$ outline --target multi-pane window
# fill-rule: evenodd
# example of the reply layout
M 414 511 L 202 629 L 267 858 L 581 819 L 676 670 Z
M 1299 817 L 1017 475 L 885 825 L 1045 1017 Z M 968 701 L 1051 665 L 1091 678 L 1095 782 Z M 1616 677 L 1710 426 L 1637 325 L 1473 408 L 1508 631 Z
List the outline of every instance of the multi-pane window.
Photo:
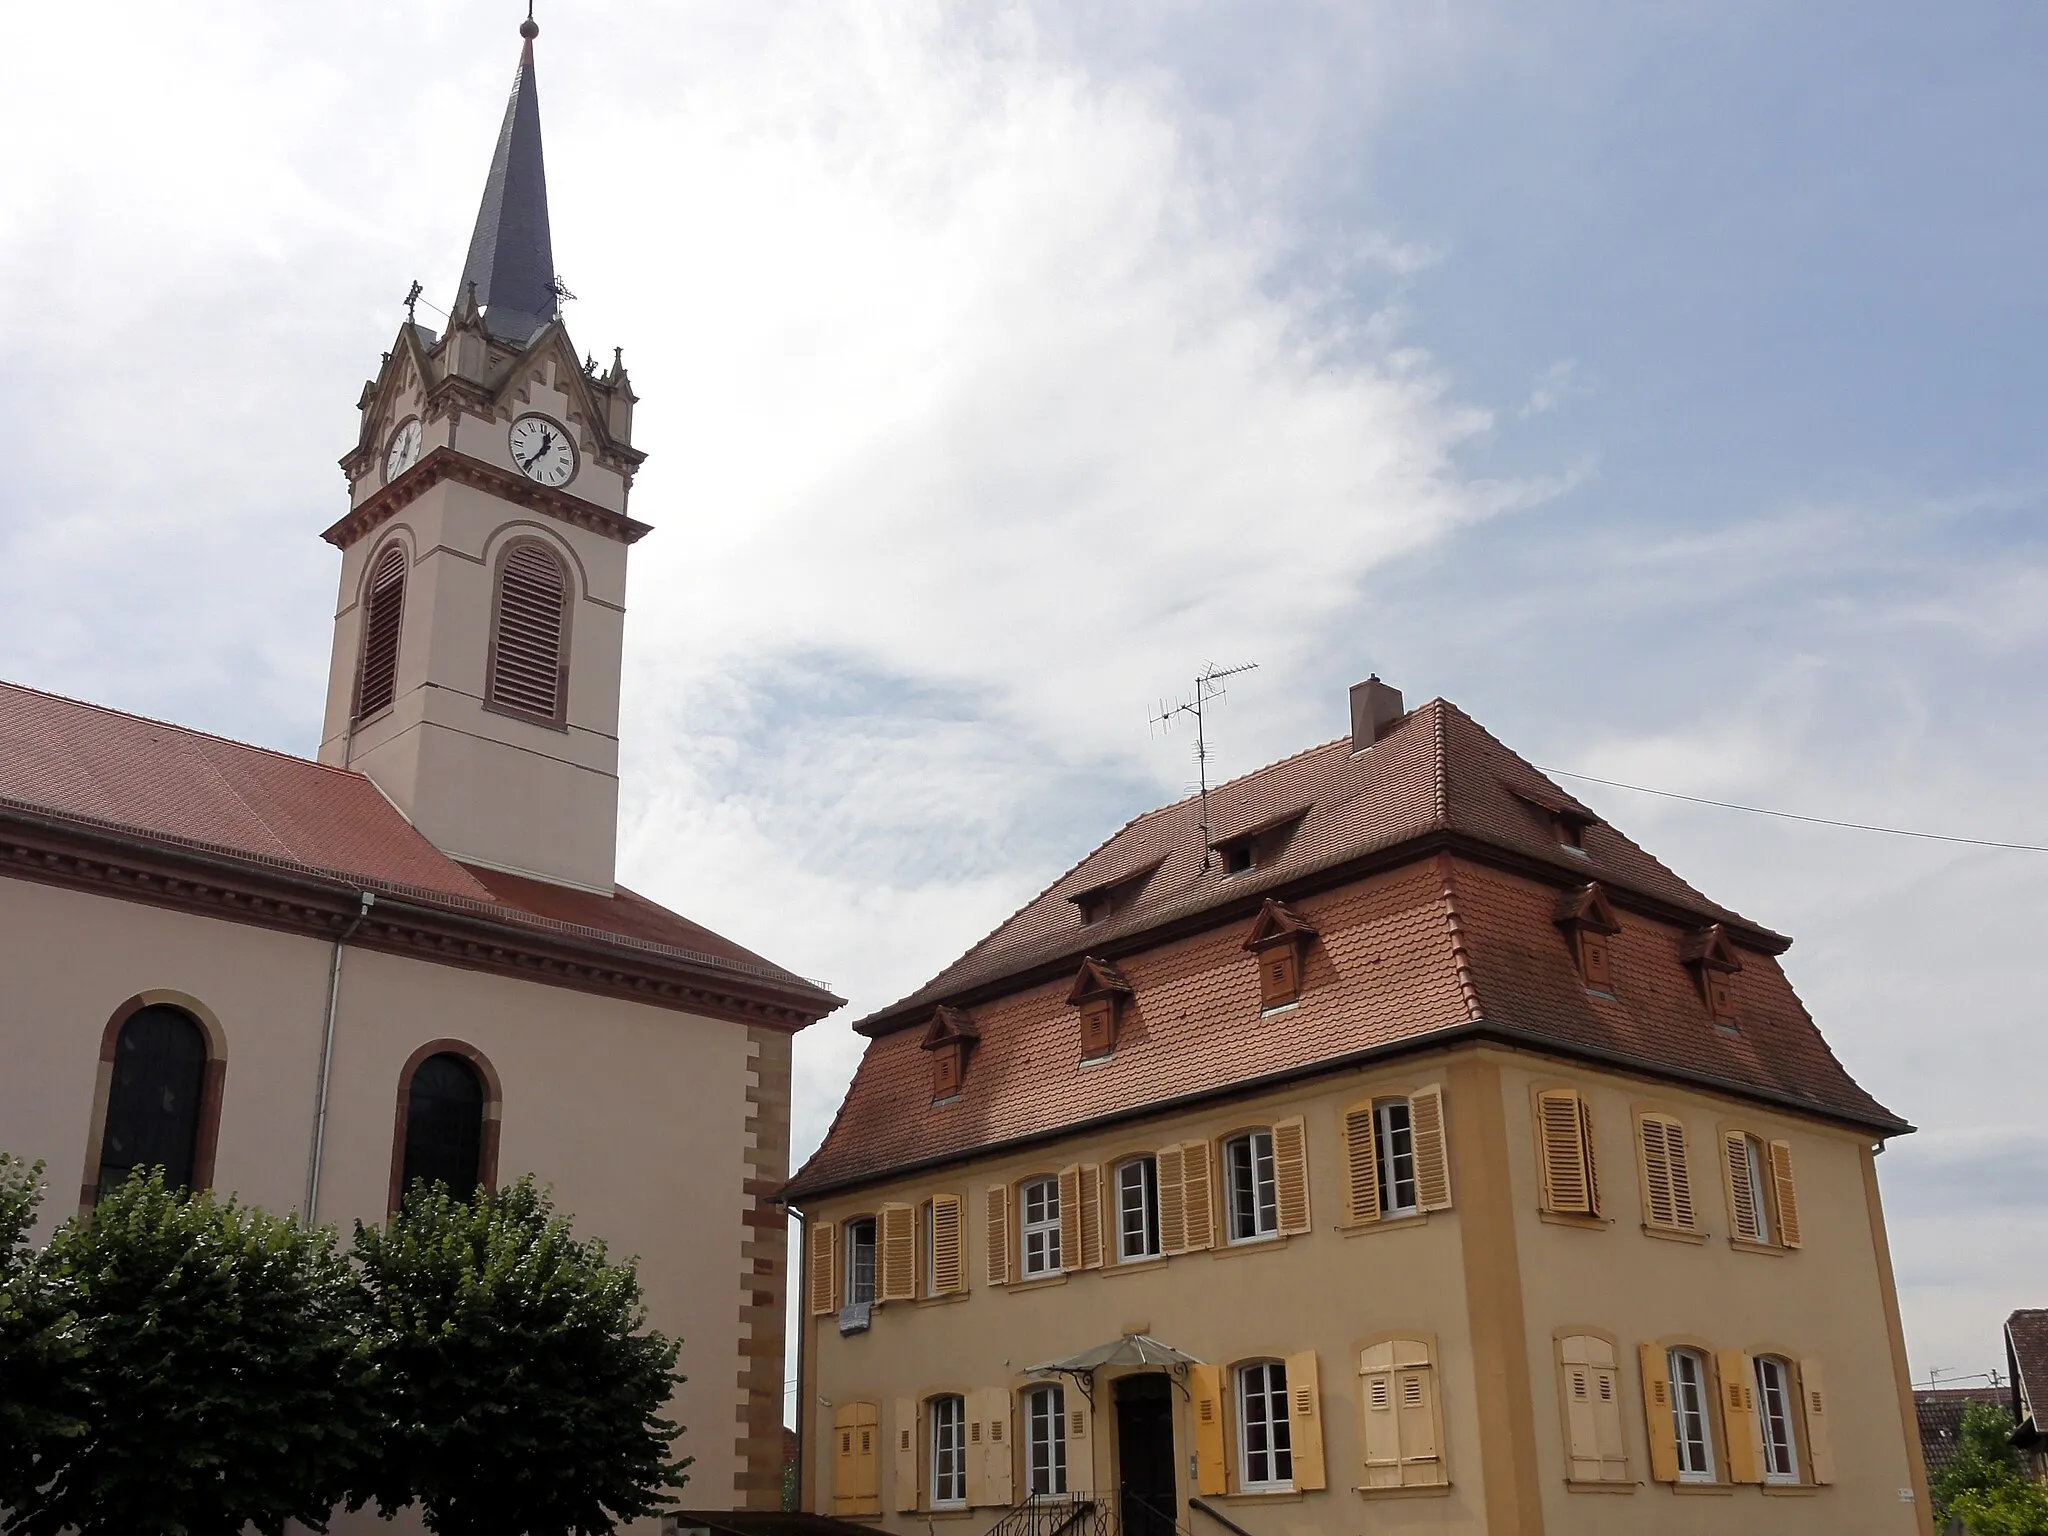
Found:
M 1757 1390 L 1757 1405 L 1764 1457 L 1764 1479 L 1769 1484 L 1791 1484 L 1799 1482 L 1799 1468 L 1791 1416 L 1794 1402 L 1786 1362 L 1776 1358 L 1762 1357 L 1754 1361 Z
M 1414 1214 L 1418 1207 L 1416 1187 L 1414 1146 L 1410 1102 L 1406 1097 L 1381 1102 L 1375 1106 L 1381 1216 L 1390 1217 Z
M 1668 1367 L 1671 1386 L 1673 1426 L 1680 1482 L 1713 1482 L 1715 1478 L 1712 1440 L 1707 1414 L 1709 1395 L 1707 1367 L 1703 1355 L 1689 1349 L 1675 1348 L 1668 1351 Z
M 1235 1137 L 1224 1145 L 1228 1185 L 1229 1239 L 1233 1242 L 1255 1240 L 1273 1235 L 1279 1230 L 1272 1133 L 1263 1129 Z
M 1744 1137 L 1742 1141 L 1743 1152 L 1742 1167 L 1734 1172 L 1745 1188 L 1738 1195 L 1738 1207 L 1744 1207 L 1743 1193 L 1747 1196 L 1746 1206 L 1753 1222 L 1753 1240 L 1762 1243 L 1772 1242 L 1772 1229 L 1763 1150 L 1756 1138 Z
M 1157 1161 L 1150 1156 L 1134 1159 L 1121 1165 L 1117 1171 L 1118 1254 L 1119 1260 L 1133 1260 L 1156 1256 L 1161 1252 Z
M 1237 1372 L 1240 1486 L 1248 1491 L 1291 1487 L 1293 1476 L 1285 1365 L 1277 1360 L 1241 1367 Z
M 171 1006 L 160 1004 L 141 1008 L 123 1024 L 117 1037 L 102 1143 L 98 1190 L 107 1191 L 138 1169 L 162 1168 L 165 1186 L 184 1190 L 193 1184 L 208 1047 L 202 1029 L 190 1016 Z
M 1058 1273 L 1061 1269 L 1059 1181 L 1054 1177 L 1025 1182 L 1021 1190 L 1021 1235 L 1024 1276 L 1031 1277 Z
M 469 1200 L 483 1180 L 482 1150 L 486 1095 L 483 1081 L 472 1062 L 451 1051 L 428 1056 L 416 1069 L 408 1087 L 401 1189 L 411 1190 L 415 1183 L 442 1184 L 457 1198 Z
M 1029 1492 L 1034 1495 L 1058 1495 L 1067 1492 L 1067 1478 L 1064 1393 L 1060 1386 L 1042 1386 L 1030 1390 L 1025 1396 L 1026 1418 L 1026 1461 Z
M 870 1304 L 875 1300 L 876 1278 L 876 1222 L 871 1216 L 847 1222 L 844 1295 L 846 1306 Z
M 942 1396 L 931 1400 L 929 1407 L 930 1437 L 931 1501 L 934 1507 L 956 1507 L 966 1504 L 965 1402 L 960 1396 Z

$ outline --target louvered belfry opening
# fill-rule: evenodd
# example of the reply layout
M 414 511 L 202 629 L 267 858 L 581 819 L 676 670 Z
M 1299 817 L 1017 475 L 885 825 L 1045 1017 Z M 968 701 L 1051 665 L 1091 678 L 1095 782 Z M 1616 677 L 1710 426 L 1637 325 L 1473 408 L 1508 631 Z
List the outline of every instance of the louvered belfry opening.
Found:
M 366 603 L 364 642 L 355 713 L 359 721 L 377 714 L 393 704 L 405 591 L 405 551 L 395 542 L 380 553 L 373 566 Z
M 552 551 L 537 542 L 522 542 L 509 549 L 500 566 L 489 697 L 492 703 L 553 721 L 562 719 L 566 679 L 564 632 L 567 585 L 562 564 Z

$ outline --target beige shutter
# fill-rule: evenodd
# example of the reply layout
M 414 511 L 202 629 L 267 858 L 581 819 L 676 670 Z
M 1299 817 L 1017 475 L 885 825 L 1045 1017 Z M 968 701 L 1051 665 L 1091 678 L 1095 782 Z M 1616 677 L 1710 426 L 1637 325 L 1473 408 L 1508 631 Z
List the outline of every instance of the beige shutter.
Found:
M 1678 1472 L 1677 1452 L 1667 1351 L 1659 1345 L 1644 1342 L 1639 1348 L 1647 1438 L 1653 1481 L 1676 1483 Z
M 814 1316 L 835 1314 L 839 1309 L 837 1244 L 838 1228 L 834 1222 L 817 1221 L 809 1224 L 807 1230 L 809 1249 L 809 1310 Z
M 1080 1266 L 1087 1269 L 1101 1268 L 1104 1264 L 1103 1175 L 1100 1165 L 1087 1164 L 1080 1167 Z
M 835 1407 L 833 1419 L 833 1458 L 832 1501 L 834 1514 L 854 1513 L 855 1490 L 854 1451 L 855 1447 L 854 1418 L 858 1404 L 842 1404 Z
M 1088 1495 L 1095 1491 L 1094 1450 L 1092 1436 L 1092 1411 L 1085 1397 L 1076 1390 L 1070 1389 L 1063 1393 L 1066 1445 L 1067 1484 L 1069 1494 Z
M 1650 1226 L 1671 1229 L 1678 1228 L 1673 1195 L 1667 1139 L 1668 1118 L 1658 1115 L 1639 1116 L 1637 1127 L 1637 1148 L 1639 1172 L 1644 1204 L 1644 1221 Z
M 1299 1490 L 1318 1490 L 1326 1487 L 1324 1440 L 1317 1357 L 1313 1351 L 1287 1356 L 1284 1362 L 1287 1386 L 1293 1483 Z
M 1665 1121 L 1665 1149 L 1669 1166 L 1673 1208 L 1677 1225 L 1684 1230 L 1696 1230 L 1697 1223 L 1691 1188 L 1687 1142 L 1683 1123 L 1668 1117 Z
M 1209 1144 L 1203 1141 L 1183 1143 L 1183 1199 L 1186 1251 L 1209 1250 L 1214 1244 L 1214 1214 L 1211 1184 L 1211 1161 Z
M 1162 1253 L 1170 1256 L 1187 1252 L 1185 1180 L 1185 1157 L 1181 1147 L 1176 1145 L 1160 1149 L 1155 1155 Z
M 919 1506 L 920 1482 L 918 1474 L 919 1431 L 917 1402 L 913 1399 L 897 1398 L 895 1402 L 891 1441 L 893 1456 L 893 1506 L 899 1512 L 914 1512 Z
M 1775 1140 L 1769 1143 L 1769 1161 L 1777 1206 L 1779 1241 L 1787 1248 L 1801 1247 L 1800 1228 L 1790 1146 L 1787 1141 Z
M 912 1300 L 915 1294 L 915 1252 L 914 1213 L 911 1205 L 888 1202 L 879 1208 L 877 1221 L 879 1283 L 876 1297 L 883 1302 Z
M 1190 1411 L 1193 1420 L 1198 1493 L 1205 1495 L 1223 1494 L 1226 1490 L 1221 1369 L 1214 1365 L 1200 1363 L 1189 1366 Z
M 1075 1272 L 1083 1267 L 1081 1219 L 1081 1168 L 1077 1165 L 1068 1165 L 1058 1173 L 1060 1265 L 1062 1272 Z
M 1354 1224 L 1379 1221 L 1381 1215 L 1377 1173 L 1374 1106 L 1368 1101 L 1352 1105 L 1344 1111 L 1343 1126 L 1346 1175 L 1346 1219 Z
M 1004 1388 L 988 1388 L 973 1391 L 967 1397 L 968 1427 L 967 1483 L 969 1505 L 984 1507 L 1008 1507 L 1013 1501 L 1013 1456 L 1010 1394 Z
M 1283 1235 L 1305 1233 L 1310 1230 L 1310 1207 L 1304 1118 L 1296 1116 L 1275 1123 L 1272 1130 L 1277 1210 L 1277 1231 Z
M 1005 1183 L 986 1187 L 984 1197 L 985 1225 L 985 1279 L 990 1286 L 1000 1286 L 1008 1283 L 1010 1267 L 1010 1188 Z
M 1423 1356 L 1394 1373 L 1400 1423 L 1403 1486 L 1433 1486 L 1444 1481 L 1437 1430 L 1434 1373 L 1419 1345 L 1410 1344 L 1409 1353 Z
M 1740 1350 L 1722 1350 L 1715 1353 L 1729 1481 L 1736 1483 L 1761 1483 L 1763 1479 L 1759 1421 L 1756 1409 L 1754 1367 L 1750 1356 Z
M 1593 1341 L 1604 1358 L 1605 1364 L 1595 1363 L 1593 1378 L 1594 1413 L 1602 1481 L 1629 1482 L 1626 1444 L 1621 1405 L 1621 1374 L 1613 1346 L 1598 1338 Z
M 1546 1090 L 1538 1094 L 1539 1137 L 1542 1156 L 1543 1197 L 1546 1208 L 1556 1213 L 1590 1215 L 1597 1214 L 1597 1200 L 1590 1156 L 1590 1125 L 1583 1100 L 1574 1090 Z
M 1420 1089 L 1410 1100 L 1410 1118 L 1418 1210 L 1425 1212 L 1451 1209 L 1452 1201 L 1442 1090 L 1438 1084 Z
M 988 1487 L 989 1464 L 985 1446 L 985 1389 L 972 1389 L 963 1396 L 964 1472 L 965 1501 L 969 1507 L 986 1506 L 990 1503 Z
M 1382 1344 L 1361 1352 L 1360 1367 L 1363 1421 L 1362 1440 L 1364 1459 L 1363 1486 L 1370 1488 L 1401 1486 L 1401 1444 L 1392 1347 Z
M 1734 1235 L 1738 1240 L 1760 1241 L 1760 1232 L 1748 1159 L 1748 1137 L 1740 1131 L 1728 1131 L 1723 1134 L 1723 1161 Z
M 1818 1485 L 1831 1485 L 1836 1476 L 1829 1421 L 1829 1405 L 1820 1362 L 1812 1357 L 1798 1361 L 1801 1406 L 1806 1434 L 1810 1481 Z
M 1572 1481 L 1591 1482 L 1603 1480 L 1599 1440 L 1599 1427 L 1595 1406 L 1597 1398 L 1594 1376 L 1593 1348 L 1605 1341 L 1584 1335 L 1567 1337 L 1560 1341 L 1561 1384 L 1565 1405 L 1568 1476 Z
M 941 1296 L 964 1293 L 967 1288 L 965 1278 L 964 1227 L 961 1196 L 941 1193 L 933 1197 L 930 1208 L 932 1255 L 932 1294 Z
M 1433 1486 L 1446 1481 L 1441 1452 L 1435 1382 L 1429 1347 L 1423 1340 L 1395 1339 L 1362 1350 L 1359 1369 L 1362 1380 L 1366 1487 Z

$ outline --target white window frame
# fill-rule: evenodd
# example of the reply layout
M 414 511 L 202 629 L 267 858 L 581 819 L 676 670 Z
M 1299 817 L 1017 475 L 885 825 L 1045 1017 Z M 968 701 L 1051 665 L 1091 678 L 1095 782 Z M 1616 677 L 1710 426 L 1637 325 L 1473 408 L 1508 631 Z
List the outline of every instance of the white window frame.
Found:
M 1234 1136 L 1224 1143 L 1228 1241 L 1232 1244 L 1266 1241 L 1278 1236 L 1277 1190 L 1272 1131 L 1268 1127 Z
M 1117 1166 L 1115 1184 L 1117 1195 L 1117 1252 L 1119 1262 L 1133 1262 L 1160 1256 L 1162 1251 L 1159 1223 L 1157 1160 L 1149 1155 L 1128 1160 Z
M 1415 1171 L 1411 1102 L 1404 1097 L 1379 1101 L 1374 1106 L 1375 1138 L 1382 1219 L 1418 1214 L 1419 1209 Z
M 1058 1496 L 1068 1493 L 1064 1389 L 1057 1385 L 1033 1387 L 1025 1393 L 1025 1469 L 1028 1493 L 1035 1496 Z
M 844 1299 L 847 1306 L 875 1303 L 877 1293 L 878 1225 L 876 1217 L 865 1216 L 849 1219 L 844 1228 L 845 1246 Z M 863 1245 L 856 1240 L 856 1230 L 865 1227 L 868 1241 Z M 865 1253 L 864 1271 L 860 1260 Z M 863 1279 L 865 1294 L 861 1294 Z
M 942 1509 L 967 1507 L 965 1399 L 956 1394 L 932 1398 L 928 1403 L 929 1433 L 929 1490 L 932 1509 Z
M 1757 1242 L 1768 1244 L 1776 1242 L 1774 1215 L 1769 1199 L 1770 1178 L 1767 1151 L 1757 1137 L 1744 1133 L 1745 1165 L 1755 1216 Z
M 1754 1360 L 1757 1394 L 1757 1407 L 1764 1457 L 1764 1482 L 1773 1485 L 1798 1485 L 1801 1479 L 1796 1433 L 1793 1423 L 1796 1401 L 1791 1383 L 1791 1371 L 1787 1362 L 1777 1357 L 1761 1356 Z
M 1235 1370 L 1239 1488 L 1246 1492 L 1278 1492 L 1294 1490 L 1289 1412 L 1285 1366 L 1282 1361 L 1270 1360 L 1243 1365 Z M 1263 1438 L 1264 1446 L 1254 1445 Z
M 1019 1189 L 1020 1270 L 1026 1280 L 1061 1273 L 1060 1225 L 1060 1194 L 1058 1177 L 1048 1176 L 1025 1181 Z M 1035 1204 L 1038 1214 L 1032 1215 Z
M 1667 1349 L 1667 1370 L 1670 1382 L 1674 1437 L 1680 1482 L 1711 1484 L 1717 1481 L 1711 1419 L 1713 1396 L 1709 1363 L 1702 1352 L 1684 1346 Z

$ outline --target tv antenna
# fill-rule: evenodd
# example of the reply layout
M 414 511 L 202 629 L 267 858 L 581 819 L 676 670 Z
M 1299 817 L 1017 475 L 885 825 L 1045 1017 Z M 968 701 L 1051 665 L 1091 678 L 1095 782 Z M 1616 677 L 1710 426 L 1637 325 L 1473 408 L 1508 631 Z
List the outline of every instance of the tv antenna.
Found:
M 1197 763 L 1202 848 L 1201 869 L 1206 872 L 1212 865 L 1211 831 L 1207 797 L 1206 767 L 1208 759 L 1205 726 L 1205 704 L 1211 700 L 1226 696 L 1223 679 L 1256 669 L 1256 661 L 1225 668 L 1209 663 L 1195 679 L 1190 699 L 1169 706 L 1162 700 L 1159 712 L 1151 722 L 1169 731 L 1176 715 L 1193 716 L 1196 732 L 1195 755 Z

